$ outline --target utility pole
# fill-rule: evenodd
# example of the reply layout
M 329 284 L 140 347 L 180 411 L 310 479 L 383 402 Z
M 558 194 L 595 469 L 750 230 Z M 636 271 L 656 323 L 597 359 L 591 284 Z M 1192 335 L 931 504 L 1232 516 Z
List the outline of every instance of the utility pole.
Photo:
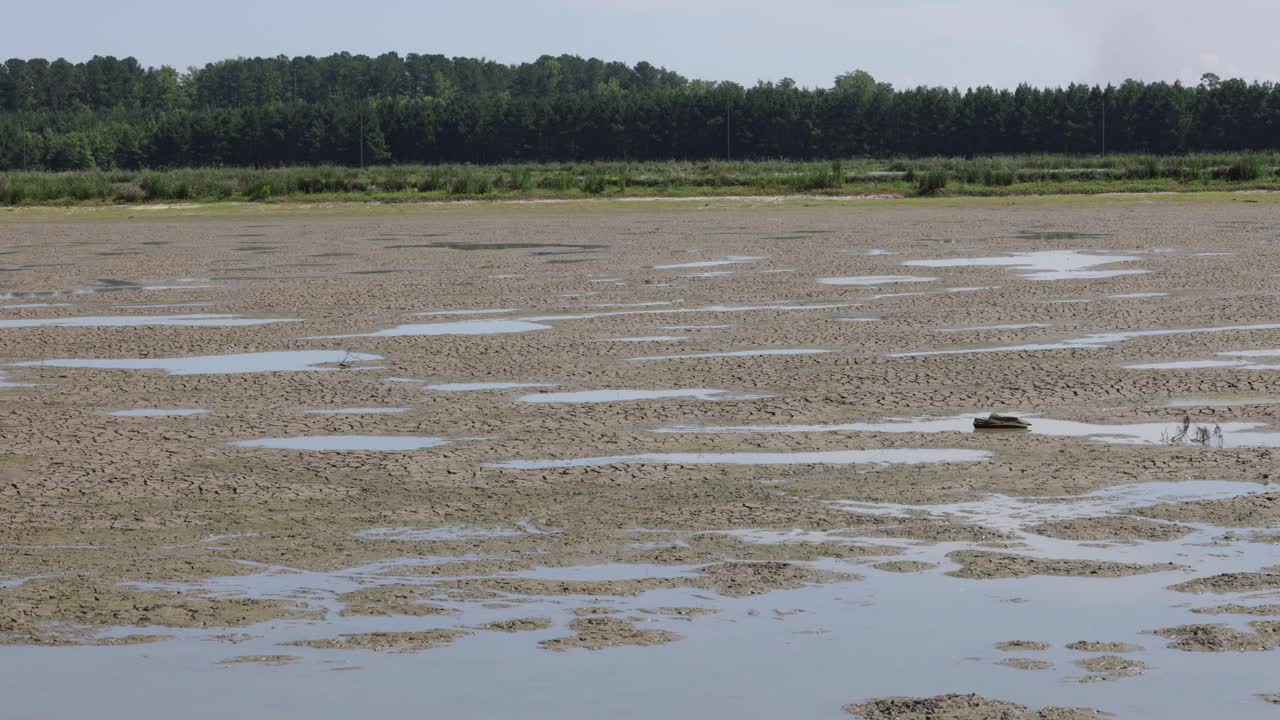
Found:
M 362 101 L 359 111 L 359 157 L 360 169 L 364 170 L 364 143 L 365 139 L 364 126 L 364 104 Z

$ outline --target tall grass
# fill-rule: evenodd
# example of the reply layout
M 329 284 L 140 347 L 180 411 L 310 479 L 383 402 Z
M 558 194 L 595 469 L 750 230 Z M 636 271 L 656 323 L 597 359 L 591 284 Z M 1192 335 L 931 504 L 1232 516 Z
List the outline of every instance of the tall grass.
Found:
M 364 168 L 316 166 L 271 169 L 201 168 L 168 170 L 0 173 L 0 205 L 209 201 L 267 201 L 302 198 L 337 199 L 383 198 L 408 200 L 501 197 L 578 197 L 610 195 L 762 194 L 879 192 L 932 194 L 946 188 L 951 194 L 1013 194 L 1029 192 L 1092 191 L 1150 186 L 1184 190 L 1242 187 L 1280 187 L 1276 169 L 1280 153 L 1239 153 L 1180 156 L 1128 155 L 1096 156 L 1035 155 L 964 158 L 871 159 L 855 158 L 831 162 L 778 160 L 628 163 L 624 162 L 475 165 L 404 165 Z

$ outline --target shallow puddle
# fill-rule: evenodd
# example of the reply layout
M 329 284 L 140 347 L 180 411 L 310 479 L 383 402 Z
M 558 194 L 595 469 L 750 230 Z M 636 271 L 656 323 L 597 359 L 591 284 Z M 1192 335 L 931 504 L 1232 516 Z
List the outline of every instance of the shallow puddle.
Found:
M 980 331 L 1003 330 L 1011 330 L 1054 327 L 1054 323 L 1012 323 L 1008 324 L 999 324 L 940 329 L 939 332 L 961 332 Z
M 689 399 L 707 401 L 762 399 L 769 396 L 734 393 L 730 391 L 714 389 L 650 390 L 608 389 L 604 390 L 530 394 L 518 398 L 519 402 L 534 403 L 570 404 L 577 403 L 603 403 L 675 399 Z
M 958 449 L 895 449 L 798 452 L 682 453 L 660 453 L 579 458 L 556 460 L 514 460 L 485 465 L 494 468 L 529 470 L 587 467 L 627 464 L 671 465 L 856 465 L 863 464 L 881 466 L 900 464 L 921 464 L 982 462 L 990 459 L 991 453 L 985 451 Z
M 1267 349 L 1265 350 L 1237 351 L 1219 352 L 1218 356 L 1238 359 L 1177 361 L 1158 363 L 1137 364 L 1124 366 L 1130 369 L 1197 369 L 1224 368 L 1250 370 L 1280 370 L 1280 349 Z M 1258 358 L 1275 358 L 1272 362 L 1259 361 Z
M 963 267 L 986 267 L 990 266 L 1007 267 L 1032 280 L 1054 280 L 1099 279 L 1150 272 L 1142 269 L 1097 270 L 1092 269 L 1103 265 L 1140 260 L 1139 256 L 1088 254 L 1075 250 L 1055 250 L 1011 254 L 1007 256 L 904 261 L 902 265 L 910 267 L 944 268 Z
M 818 278 L 817 282 L 824 285 L 843 286 L 877 286 L 889 284 L 927 282 L 938 281 L 936 277 L 901 275 L 875 275 L 871 276 L 835 277 Z
M 494 308 L 492 309 L 462 309 L 435 311 L 419 313 L 414 314 L 424 316 L 459 316 L 476 315 L 499 314 L 508 314 L 519 310 L 511 308 Z
M 316 410 L 305 410 L 304 414 L 327 415 L 361 415 L 384 414 L 395 414 L 409 412 L 411 408 L 365 407 L 349 407 L 345 408 Z
M 409 527 L 389 528 L 373 528 L 353 533 L 357 537 L 362 539 L 410 542 L 425 542 L 438 541 L 447 542 L 522 536 L 529 533 L 527 531 L 503 528 L 489 528 L 469 526 L 449 526 L 427 529 L 418 529 Z
M 987 413 L 945 417 L 891 418 L 876 422 L 725 426 L 673 426 L 656 429 L 660 433 L 703 434 L 754 433 L 764 434 L 854 432 L 877 433 L 946 433 L 987 434 L 1022 433 L 1055 437 L 1079 437 L 1110 444 L 1187 444 L 1196 427 L 1205 427 L 1209 432 L 1220 431 L 1220 435 L 1214 435 L 1209 444 L 1215 448 L 1280 447 L 1280 432 L 1269 433 L 1249 432 L 1266 424 L 1255 422 L 1194 423 L 1179 437 L 1182 428 L 1179 422 L 1162 422 L 1119 424 L 1098 424 L 1038 417 L 1034 415 L 1021 415 L 1032 425 L 1026 430 L 980 430 L 974 428 L 973 420 Z
M 1100 349 L 1111 345 L 1139 338 L 1191 334 L 1229 332 L 1243 332 L 1259 330 L 1273 330 L 1280 329 L 1280 323 L 1266 323 L 1262 324 L 1221 326 L 1213 327 L 1126 331 L 1107 333 L 1097 333 L 1052 343 L 1041 343 L 1005 346 L 969 348 L 898 353 L 891 353 L 888 357 L 918 357 L 922 356 L 1054 350 Z M 1231 365 L 1198 365 L 1195 367 L 1225 367 Z M 1195 362 L 1216 362 L 1214 361 L 1191 361 Z M 1272 351 L 1258 351 L 1266 354 Z
M 756 262 L 768 259 L 767 257 L 759 256 L 729 256 L 729 257 L 718 259 L 652 266 L 652 269 L 664 270 L 667 269 L 680 269 L 693 268 L 716 267 Z
M 312 338 L 306 339 L 325 339 L 359 337 L 482 335 L 510 334 L 554 329 L 549 323 L 636 315 L 710 313 L 727 313 L 765 311 L 786 312 L 845 308 L 847 304 L 797 305 L 784 304 L 763 305 L 715 305 L 692 308 L 662 308 L 604 311 L 575 314 L 563 314 L 504 319 L 486 319 L 402 325 L 370 333 Z
M 61 327 L 139 327 L 158 326 L 181 327 L 239 327 L 263 325 L 288 322 L 301 322 L 297 319 L 280 318 L 266 319 L 254 319 L 232 314 L 189 314 L 166 316 L 109 316 L 0 320 L 0 328 Z
M 826 349 L 800 348 L 768 348 L 761 349 L 685 354 L 648 356 L 628 358 L 628 360 L 637 362 L 648 361 L 690 359 L 733 358 L 752 357 L 787 356 L 798 356 L 824 354 L 834 351 Z
M 451 444 L 451 440 L 438 437 L 407 436 L 347 435 L 329 435 L 327 436 L 310 436 L 271 438 L 230 443 L 238 447 L 312 451 L 348 452 L 353 451 L 398 452 L 426 449 Z
M 29 383 L 13 382 L 8 380 L 9 375 L 4 371 L 0 369 L 0 388 L 31 387 L 35 385 Z
M 335 371 L 346 368 L 318 366 L 381 360 L 383 356 L 343 351 L 284 351 L 240 354 L 144 359 L 59 359 L 14 363 L 18 367 L 49 367 L 99 369 L 164 370 L 174 375 L 229 374 L 270 372 Z

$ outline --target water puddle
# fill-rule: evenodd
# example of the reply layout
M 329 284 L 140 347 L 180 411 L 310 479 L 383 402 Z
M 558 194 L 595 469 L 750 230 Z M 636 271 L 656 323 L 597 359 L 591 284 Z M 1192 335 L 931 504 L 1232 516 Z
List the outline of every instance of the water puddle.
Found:
M 494 468 L 530 470 L 588 467 L 627 464 L 666 465 L 753 465 L 766 466 L 789 465 L 873 465 L 883 467 L 896 464 L 922 464 L 982 462 L 990 459 L 991 453 L 986 451 L 959 449 L 893 449 L 800 452 L 676 453 L 659 453 L 562 459 L 528 460 L 513 460 L 485 465 Z
M 1216 500 L 1275 492 L 1277 486 L 1243 482 L 1215 481 L 1183 481 L 1179 482 L 1154 482 L 1110 487 L 1083 495 L 1027 498 L 994 494 L 977 501 L 934 505 L 909 505 L 844 501 L 835 501 L 829 504 L 855 513 L 907 518 L 925 516 L 958 520 L 966 524 L 1007 532 L 1021 532 L 1033 526 L 1049 522 L 1128 513 L 1134 510 L 1169 503 Z M 1022 540 L 1052 545 L 1057 552 L 1070 552 L 1069 542 L 1028 537 Z M 1088 547 L 1076 551 L 1088 552 Z
M 834 351 L 826 349 L 800 348 L 768 348 L 759 349 L 688 354 L 665 355 L 634 357 L 627 360 L 636 362 L 666 360 L 695 359 L 727 358 L 813 355 L 829 353 Z
M 390 528 L 372 528 L 354 533 L 355 537 L 362 539 L 408 542 L 428 542 L 437 541 L 446 542 L 491 539 L 509 537 L 519 537 L 530 533 L 524 529 L 490 528 L 467 526 L 448 526 L 426 529 L 420 529 L 408 527 Z
M 889 284 L 927 282 L 938 281 L 936 277 L 901 275 L 875 275 L 871 276 L 837 277 L 818 278 L 817 283 L 825 285 L 842 286 L 877 286 Z
M 534 403 L 603 403 L 674 399 L 689 399 L 707 401 L 738 400 L 749 400 L 765 398 L 769 396 L 734 393 L 730 391 L 713 389 L 655 390 L 608 389 L 604 390 L 530 394 L 518 398 L 519 402 Z
M 1146 273 L 1150 271 L 1137 269 L 1111 270 L 1094 270 L 1093 268 L 1114 263 L 1138 261 L 1139 256 L 1090 254 L 1074 250 L 1055 250 L 1034 252 L 1014 253 L 1007 256 L 904 261 L 902 265 L 912 267 L 944 268 L 963 267 L 1008 267 L 1030 280 L 1054 280 L 1099 279 Z
M 190 302 L 188 303 L 173 303 L 151 304 L 121 305 L 115 307 L 122 309 L 150 309 L 173 308 L 203 307 L 215 304 L 211 302 Z
M 111 416 L 122 417 L 181 417 L 201 415 L 210 413 L 205 409 L 169 409 L 145 408 L 143 409 L 134 409 L 114 411 L 107 413 Z
M 302 321 L 298 319 L 277 318 L 267 319 L 254 319 L 232 314 L 189 314 L 165 316 L 109 316 L 0 320 L 0 329 L 11 328 L 54 327 L 146 327 L 150 326 L 189 327 L 242 327 Z
M 314 337 L 305 339 L 325 339 L 361 337 L 480 335 L 510 334 L 554 329 L 549 323 L 637 315 L 707 313 L 730 313 L 763 311 L 786 312 L 846 308 L 847 304 L 798 305 L 786 304 L 768 304 L 764 305 L 716 305 L 693 308 L 662 308 L 604 311 L 576 314 L 545 315 L 506 319 L 486 319 L 402 325 L 370 333 L 347 335 Z
M 709 278 L 733 276 L 737 273 L 734 271 L 712 271 L 710 272 L 691 273 L 683 275 L 683 277 L 694 278 Z
M 420 324 L 408 324 L 369 333 L 335 336 L 324 336 L 305 339 L 322 339 L 364 337 L 435 336 L 473 336 L 521 333 L 552 329 L 551 325 L 516 319 L 491 319 L 487 320 L 473 320 Z
M 768 259 L 767 257 L 759 256 L 729 256 L 729 257 L 718 259 L 652 266 L 652 269 L 657 269 L 661 270 L 670 269 L 681 269 L 694 268 L 715 267 L 756 262 Z
M 13 382 L 7 380 L 8 374 L 4 371 L 0 369 L 0 388 L 30 387 L 34 387 L 35 385 L 28 383 Z
M 25 303 L 23 304 L 11 304 L 0 306 L 0 309 L 27 309 L 53 307 L 69 307 L 73 305 L 70 303 Z
M 919 357 L 924 356 L 1054 350 L 1101 349 L 1111 345 L 1139 338 L 1191 334 L 1229 332 L 1243 332 L 1259 330 L 1273 330 L 1280 329 L 1280 323 L 1266 323 L 1262 324 L 1155 330 L 1125 331 L 1109 333 L 1097 333 L 1053 343 L 1028 344 L 1007 346 L 968 348 L 897 353 L 891 353 L 888 357 Z M 1198 365 L 1195 367 L 1224 367 L 1229 365 Z M 1195 362 L 1231 362 L 1229 361 L 1191 361 Z M 1265 354 L 1272 351 L 1257 351 Z
M 338 351 L 290 351 L 168 358 L 130 359 L 59 359 L 13 363 L 19 367 L 48 367 L 97 369 L 164 370 L 173 375 L 230 374 L 271 372 L 336 371 L 345 367 L 319 367 L 323 365 L 345 364 L 381 360 L 383 356 L 336 350 Z
M 409 412 L 411 408 L 397 408 L 355 407 L 317 410 L 305 410 L 304 414 L 327 415 L 360 415 L 383 414 L 395 414 Z
M 1166 292 L 1141 292 L 1137 293 L 1115 294 L 1106 296 L 1107 299 L 1141 299 L 1161 297 L 1166 297 L 1170 294 Z
M 973 419 L 987 415 L 977 413 L 947 417 L 890 418 L 877 422 L 724 426 L 673 426 L 656 429 L 660 433 L 704 434 L 758 433 L 762 434 L 854 432 L 879 433 L 996 433 L 1013 432 L 1054 437 L 1078 437 L 1111 444 L 1180 444 L 1188 442 L 1197 425 L 1193 425 L 1180 435 L 1182 424 L 1177 422 L 1163 422 L 1120 424 L 1100 424 L 1044 418 L 1029 414 L 1020 416 L 1031 422 L 1030 428 L 1023 430 L 979 430 L 974 428 Z M 1220 431 L 1220 435 L 1215 435 L 1211 445 L 1215 447 L 1237 448 L 1280 447 L 1280 433 L 1248 432 L 1266 425 L 1258 422 L 1225 422 L 1203 425 L 1209 432 Z
M 200 289 L 208 289 L 218 286 L 210 285 L 164 285 L 131 283 L 124 281 L 114 281 L 104 280 L 93 286 L 69 290 L 33 291 L 20 291 L 0 293 L 0 300 L 8 300 L 49 297 L 62 297 L 114 292 Z
M 385 452 L 401 452 L 432 448 L 450 444 L 451 440 L 438 437 L 407 436 L 349 435 L 331 435 L 327 436 L 310 436 L 271 438 L 230 443 L 238 447 L 292 450 L 336 452 L 364 451 Z
M 1170 369 L 1197 369 L 1224 368 L 1250 370 L 1280 370 L 1280 349 L 1267 349 L 1265 350 L 1235 351 L 1215 353 L 1219 356 L 1238 359 L 1176 361 L 1160 363 L 1153 363 L 1129 365 L 1124 367 L 1131 369 L 1151 369 L 1155 370 Z M 1275 358 L 1274 364 L 1265 362 L 1260 362 L 1257 358 Z
M 637 308 L 650 307 L 669 306 L 681 304 L 684 301 L 649 301 L 647 302 L 594 304 L 586 306 L 589 308 L 598 309 L 627 308 Z
M 1008 324 L 999 324 L 940 329 L 939 332 L 960 332 L 981 331 L 1004 330 L 1012 330 L 1053 327 L 1054 323 L 1012 323 Z

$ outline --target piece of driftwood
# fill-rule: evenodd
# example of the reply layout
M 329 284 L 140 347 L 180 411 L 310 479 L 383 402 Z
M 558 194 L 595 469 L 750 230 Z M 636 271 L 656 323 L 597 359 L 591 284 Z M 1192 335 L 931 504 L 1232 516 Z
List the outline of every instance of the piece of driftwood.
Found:
M 975 418 L 973 422 L 975 429 L 1026 429 L 1032 426 L 1030 422 L 1014 416 L 1001 415 L 993 413 L 985 418 Z

